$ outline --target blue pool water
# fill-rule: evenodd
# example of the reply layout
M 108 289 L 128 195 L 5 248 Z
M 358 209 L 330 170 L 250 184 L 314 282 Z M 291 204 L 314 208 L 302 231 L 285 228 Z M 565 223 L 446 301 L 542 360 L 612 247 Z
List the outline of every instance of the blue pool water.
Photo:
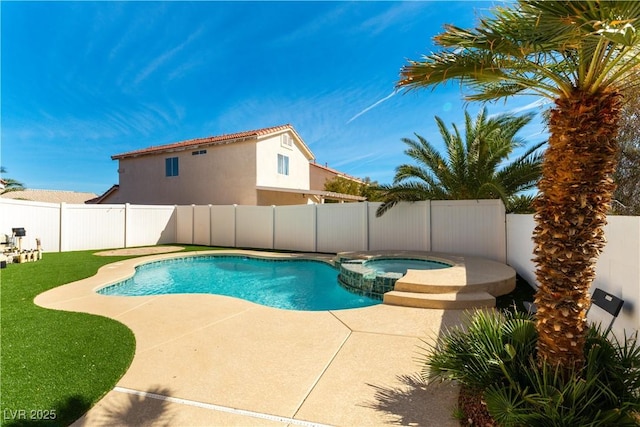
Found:
M 106 295 L 133 296 L 165 294 L 202 293 L 223 295 L 240 298 L 260 304 L 283 309 L 316 311 L 355 308 L 379 304 L 381 301 L 354 294 L 342 288 L 337 281 L 338 271 L 324 262 L 305 260 L 269 260 L 235 256 L 201 256 L 174 259 L 151 263 L 137 267 L 134 276 L 123 282 L 100 289 L 98 293 Z
M 389 273 L 397 273 L 406 274 L 408 269 L 421 270 L 429 270 L 446 268 L 451 267 L 451 265 L 441 262 L 429 260 L 409 259 L 393 258 L 380 258 L 366 261 L 364 265 L 369 268 L 374 269 L 378 274 Z

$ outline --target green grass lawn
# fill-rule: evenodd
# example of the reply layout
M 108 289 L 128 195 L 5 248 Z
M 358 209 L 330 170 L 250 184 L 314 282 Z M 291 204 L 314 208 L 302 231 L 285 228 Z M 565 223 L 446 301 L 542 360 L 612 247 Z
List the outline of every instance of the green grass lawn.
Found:
M 135 341 L 133 333 L 121 323 L 101 316 L 44 309 L 33 304 L 34 297 L 49 289 L 94 275 L 100 266 L 130 257 L 102 257 L 93 255 L 93 251 L 46 253 L 42 260 L 33 263 L 11 264 L 0 271 L 0 326 L 1 330 L 0 367 L 0 423 L 7 426 L 28 425 L 68 425 L 78 418 L 115 386 L 130 364 L 134 355 Z M 208 247 L 188 246 L 186 251 L 212 249 Z M 47 416 L 55 420 L 43 420 Z

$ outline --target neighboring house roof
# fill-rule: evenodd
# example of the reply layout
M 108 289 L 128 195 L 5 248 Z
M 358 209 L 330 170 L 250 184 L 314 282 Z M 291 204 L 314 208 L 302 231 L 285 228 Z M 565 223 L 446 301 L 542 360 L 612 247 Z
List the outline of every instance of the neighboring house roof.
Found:
M 96 204 L 103 203 L 107 198 L 116 193 L 119 189 L 119 185 L 115 184 L 102 194 L 94 198 L 85 201 L 84 203 L 89 204 Z
M 112 156 L 113 161 L 125 158 L 157 153 L 183 150 L 188 149 L 194 149 L 202 146 L 221 145 L 253 139 L 257 139 L 286 131 L 291 131 L 294 135 L 300 148 L 310 160 L 314 158 L 313 154 L 295 130 L 290 124 L 287 124 L 278 126 L 230 134 L 193 139 L 159 146 L 154 146 L 143 149 L 136 150 Z
M 321 165 L 317 163 L 313 162 L 310 162 L 310 166 L 316 167 L 316 168 L 324 170 L 334 174 L 337 176 L 354 181 L 358 182 L 359 183 L 365 183 L 362 179 L 348 175 L 342 172 L 335 169 L 331 168 L 326 165 Z
M 81 204 L 88 200 L 98 197 L 95 193 L 77 192 L 72 191 L 54 190 L 32 189 L 23 189 L 25 190 L 11 191 L 2 194 L 0 197 L 5 198 L 44 202 L 55 203 L 60 203 Z

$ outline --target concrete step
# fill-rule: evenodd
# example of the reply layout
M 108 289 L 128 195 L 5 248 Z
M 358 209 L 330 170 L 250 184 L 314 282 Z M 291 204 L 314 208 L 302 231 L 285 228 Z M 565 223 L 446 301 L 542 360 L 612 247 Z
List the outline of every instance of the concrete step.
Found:
M 384 294 L 383 303 L 393 305 L 422 308 L 443 309 L 469 309 L 476 308 L 495 307 L 496 302 L 495 297 L 486 292 L 443 293 L 439 294 L 419 293 L 399 291 L 394 290 Z
M 436 294 L 445 293 L 458 293 L 487 292 L 495 296 L 507 294 L 515 288 L 515 271 L 509 267 L 502 269 L 498 263 L 488 263 L 488 267 L 483 270 L 478 268 L 472 270 L 455 268 L 436 270 L 408 270 L 406 275 L 395 282 L 394 290 L 405 292 Z M 494 274 L 497 270 L 498 274 Z
M 439 283 L 425 283 L 413 282 L 403 278 L 395 282 L 394 290 L 403 292 L 412 293 L 440 294 L 444 293 L 475 292 L 487 290 L 486 287 L 475 285 L 460 284 L 459 285 L 448 283 L 443 284 Z

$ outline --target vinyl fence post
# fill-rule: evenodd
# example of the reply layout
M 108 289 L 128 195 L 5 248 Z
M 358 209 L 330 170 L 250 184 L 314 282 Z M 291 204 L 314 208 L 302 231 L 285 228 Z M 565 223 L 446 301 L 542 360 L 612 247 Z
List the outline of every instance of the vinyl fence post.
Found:
M 276 233 L 276 207 L 275 205 L 271 205 L 272 209 L 272 232 L 271 249 L 275 249 Z
M 314 252 L 317 253 L 318 251 L 318 204 L 314 204 L 313 216 L 314 228 L 314 244 L 313 242 Z
M 124 248 L 128 247 L 129 238 L 128 240 L 129 224 L 128 225 L 129 217 L 129 213 L 130 205 L 129 203 L 125 203 L 124 208 L 124 238 L 123 240 Z
M 192 222 L 191 224 L 192 228 L 191 237 L 191 244 L 193 245 L 195 241 L 195 204 L 192 204 L 191 207 L 191 217 Z
M 234 231 L 233 244 L 233 248 L 237 247 L 237 209 L 238 205 L 237 204 L 233 204 L 233 213 L 234 211 L 233 220 L 233 227 Z
M 66 203 L 61 202 L 59 206 L 59 252 L 64 252 L 65 246 L 64 242 L 66 230 L 65 222 L 66 220 L 66 213 L 65 215 L 66 207 Z
M 370 245 L 371 238 L 371 233 L 370 212 L 370 205 L 368 201 L 365 201 L 366 207 L 365 211 L 366 231 L 367 248 L 365 249 L 370 252 L 371 244 Z
M 364 224 L 363 228 L 364 234 L 364 246 L 366 251 L 369 251 L 369 217 L 368 213 L 369 207 L 369 203 L 370 202 L 366 201 L 362 203 L 364 203 L 363 214 Z
M 174 205 L 174 209 L 173 214 L 175 219 L 174 222 L 173 226 L 174 224 L 173 230 L 174 228 L 173 239 L 173 240 L 176 244 L 178 241 L 178 204 Z
M 209 226 L 209 246 L 213 246 L 213 226 L 212 228 L 213 220 L 213 214 L 212 205 L 210 204 L 209 203 L 208 208 L 209 216 L 208 214 Z

